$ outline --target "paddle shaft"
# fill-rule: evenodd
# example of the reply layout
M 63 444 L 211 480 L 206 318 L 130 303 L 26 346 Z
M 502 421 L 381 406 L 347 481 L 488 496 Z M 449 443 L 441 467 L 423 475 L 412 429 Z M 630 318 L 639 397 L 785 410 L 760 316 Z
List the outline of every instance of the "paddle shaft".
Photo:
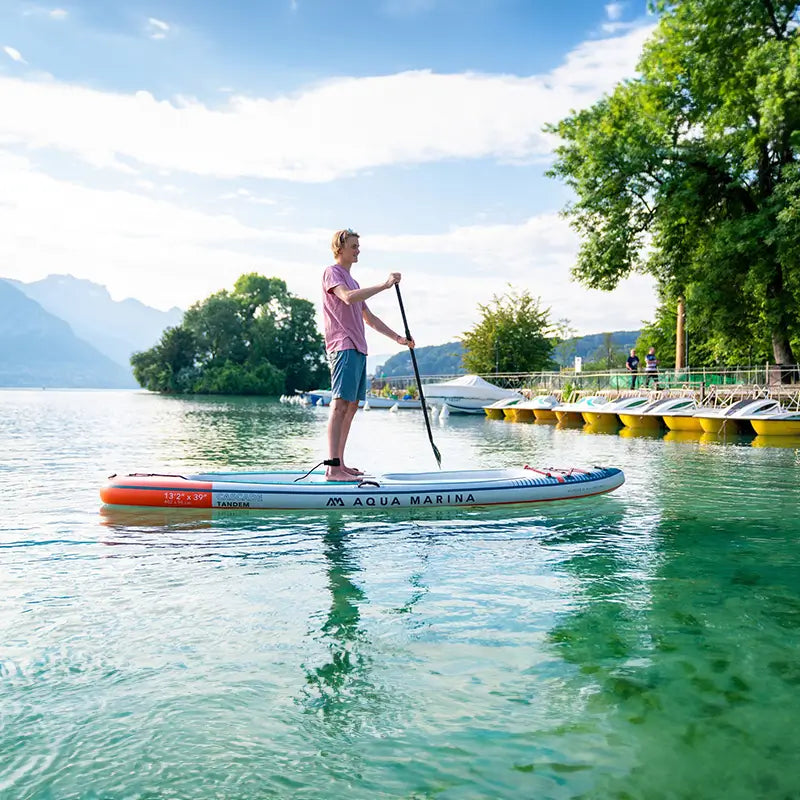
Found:
M 438 466 L 441 468 L 441 455 L 437 447 L 434 442 L 427 408 L 422 388 L 422 384 L 413 347 L 409 347 L 412 364 L 415 376 L 422 409 L 429 440 Z M 399 286 L 396 282 L 395 287 L 405 331 L 405 338 L 409 340 L 413 338 L 410 332 Z

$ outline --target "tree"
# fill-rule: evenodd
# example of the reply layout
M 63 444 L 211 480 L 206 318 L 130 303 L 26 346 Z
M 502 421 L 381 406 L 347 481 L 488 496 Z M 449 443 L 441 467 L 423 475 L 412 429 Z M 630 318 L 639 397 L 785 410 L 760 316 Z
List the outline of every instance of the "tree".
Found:
M 592 288 L 611 289 L 634 270 L 655 275 L 664 301 L 671 304 L 680 294 L 689 297 L 689 319 L 713 341 L 716 352 L 741 351 L 767 337 L 775 362 L 793 363 L 800 338 L 800 225 L 798 221 L 798 149 L 800 145 L 800 46 L 798 35 L 798 3 L 785 0 L 657 0 L 651 8 L 662 15 L 653 38 L 646 44 L 636 80 L 620 84 L 609 97 L 549 128 L 563 139 L 550 175 L 567 181 L 578 198 L 564 211 L 583 238 L 573 275 Z
M 552 368 L 553 341 L 549 338 L 556 333 L 549 320 L 550 308 L 542 309 L 540 298 L 535 298 L 527 291 L 518 292 L 509 287 L 509 291 L 501 296 L 494 295 L 491 303 L 478 305 L 483 318 L 471 330 L 463 334 L 461 339 L 464 349 L 463 364 L 468 371 L 478 373 L 501 372 L 532 372 Z
M 131 360 L 137 382 L 152 391 L 275 395 L 313 387 L 326 381 L 327 373 L 322 338 L 316 328 L 313 303 L 289 293 L 284 281 L 252 273 L 241 276 L 235 283 L 233 292 L 222 290 L 195 304 L 187 311 L 180 326 L 166 330 L 159 343 L 148 351 L 134 354 Z
M 181 376 L 193 367 L 196 351 L 194 338 L 188 330 L 181 326 L 167 328 L 163 333 L 160 342 L 148 351 L 132 354 L 131 361 L 135 379 L 143 387 L 153 391 L 181 391 Z
M 624 367 L 627 354 L 624 349 L 617 347 L 613 340 L 613 334 L 609 332 L 602 333 L 602 342 L 590 356 L 590 361 L 584 364 L 584 370 L 596 370 L 600 371 L 616 369 Z

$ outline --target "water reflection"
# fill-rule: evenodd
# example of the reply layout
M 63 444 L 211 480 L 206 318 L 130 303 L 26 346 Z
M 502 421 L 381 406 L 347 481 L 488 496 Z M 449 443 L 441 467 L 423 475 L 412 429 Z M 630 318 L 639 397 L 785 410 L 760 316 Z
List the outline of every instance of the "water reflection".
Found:
M 598 422 L 585 424 L 583 428 L 584 432 L 591 435 L 617 435 L 620 429 L 615 417 L 613 420 L 603 420 Z
M 360 605 L 365 599 L 363 592 L 354 580 L 360 571 L 358 560 L 348 547 L 348 536 L 346 526 L 341 520 L 329 519 L 323 541 L 323 551 L 326 562 L 327 585 L 330 593 L 330 604 L 323 623 L 314 638 L 325 646 L 327 661 L 319 666 L 305 666 L 307 691 L 304 701 L 310 711 L 321 714 L 326 720 L 344 722 L 353 715 L 355 697 L 362 699 L 374 694 L 369 679 L 370 662 L 368 637 L 360 627 Z
M 769 447 L 784 448 L 800 450 L 800 437 L 794 436 L 756 435 L 750 444 L 754 447 Z
M 700 431 L 690 430 L 669 430 L 664 437 L 664 442 L 700 442 L 704 434 Z
M 636 438 L 643 439 L 661 439 L 664 435 L 663 431 L 659 430 L 653 430 L 642 428 L 634 428 L 624 427 L 619 430 L 618 434 L 621 438 L 628 439 Z
M 168 406 L 164 418 L 170 427 L 164 430 L 162 460 L 166 462 L 179 458 L 184 463 L 225 465 L 232 469 L 255 465 L 265 469 L 300 465 L 313 461 L 317 447 L 314 435 L 317 425 L 318 411 L 312 407 L 282 404 L 262 398 L 240 397 L 211 398 L 207 397 L 173 398 L 161 398 Z
M 704 432 L 700 438 L 700 442 L 705 445 L 730 445 L 734 446 L 750 443 L 752 437 L 745 435 L 723 431 L 720 433 L 714 433 Z

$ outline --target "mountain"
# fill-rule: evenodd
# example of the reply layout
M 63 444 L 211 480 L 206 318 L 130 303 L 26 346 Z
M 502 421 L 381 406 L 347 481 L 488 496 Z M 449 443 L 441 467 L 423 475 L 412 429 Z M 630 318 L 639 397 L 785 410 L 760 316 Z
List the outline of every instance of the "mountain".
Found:
M 367 374 L 370 376 L 381 373 L 381 367 L 391 356 L 391 354 L 374 354 L 376 355 L 369 354 L 367 357 Z
M 77 337 L 68 324 L 48 312 L 9 282 L 0 279 L 0 386 L 26 387 L 107 388 L 132 388 L 136 386 L 128 371 Z
M 175 307 L 166 312 L 155 309 L 131 298 L 115 302 L 104 286 L 68 275 L 51 275 L 44 279 L 30 283 L 8 281 L 52 314 L 68 323 L 76 335 L 131 372 L 129 360 L 132 353 L 148 349 L 158 342 L 165 328 L 182 322 L 183 312 Z
M 604 339 L 607 333 L 597 333 L 568 339 L 558 345 L 552 356 L 560 366 L 574 366 L 574 357 L 579 356 L 585 363 L 600 358 L 600 352 L 605 346 Z M 639 330 L 631 331 L 616 331 L 610 332 L 611 338 L 611 344 L 614 350 L 627 353 L 635 344 L 640 334 Z
M 415 348 L 420 375 L 456 375 L 466 373 L 462 363 L 463 347 L 460 342 L 456 341 L 441 345 Z M 575 356 L 581 356 L 585 362 L 593 359 L 604 344 L 605 333 L 598 333 L 571 338 L 560 344 L 553 352 L 553 358 L 559 366 L 573 366 Z M 376 372 L 376 377 L 403 377 L 413 375 L 413 369 L 408 351 L 391 356 Z M 627 351 L 635 345 L 641 331 L 611 331 L 611 344 L 616 351 Z
M 464 374 L 465 370 L 461 363 L 463 352 L 463 345 L 457 341 L 436 346 L 418 347 L 414 349 L 418 366 L 421 375 L 449 375 Z M 376 377 L 396 377 L 413 375 L 413 368 L 409 352 L 405 351 L 397 354 L 388 359 L 376 373 Z

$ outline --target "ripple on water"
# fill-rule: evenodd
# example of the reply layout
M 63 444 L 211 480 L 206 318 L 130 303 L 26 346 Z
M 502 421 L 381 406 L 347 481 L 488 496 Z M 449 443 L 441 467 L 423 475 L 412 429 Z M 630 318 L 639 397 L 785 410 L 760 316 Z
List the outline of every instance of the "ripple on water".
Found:
M 97 488 L 108 473 L 121 470 L 188 471 L 212 468 L 254 469 L 316 463 L 325 448 L 325 412 L 250 399 L 162 398 L 140 393 L 0 392 L 0 433 L 14 444 L 0 471 L 8 506 L 0 524 L 3 594 L 0 610 L 0 796 L 13 798 L 292 797 L 693 797 L 792 797 L 800 781 L 796 765 L 800 639 L 800 545 L 796 522 L 800 467 L 792 449 L 751 447 L 751 441 L 670 441 L 452 418 L 434 430 L 449 467 L 606 464 L 623 466 L 628 481 L 610 497 L 522 508 L 331 514 L 170 512 L 163 510 L 98 509 Z M 390 459 L 394 469 L 432 469 L 430 450 L 418 415 L 369 413 L 357 419 L 350 446 L 353 462 L 371 468 Z

